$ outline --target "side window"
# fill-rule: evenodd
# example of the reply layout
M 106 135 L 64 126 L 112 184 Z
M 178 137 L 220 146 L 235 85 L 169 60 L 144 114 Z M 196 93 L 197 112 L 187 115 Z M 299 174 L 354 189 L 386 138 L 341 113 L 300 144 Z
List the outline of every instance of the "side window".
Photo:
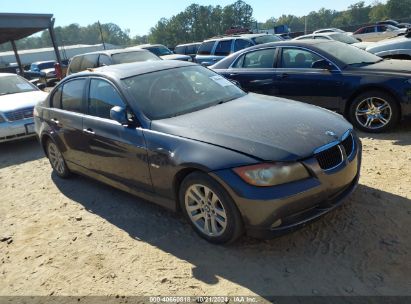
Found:
M 99 55 L 97 54 L 91 54 L 89 55 L 85 55 L 83 58 L 81 65 L 81 72 L 90 68 L 94 68 L 98 67 L 98 59 Z
M 387 27 L 383 25 L 379 25 L 378 27 L 377 25 L 377 32 L 383 32 L 387 31 Z
M 225 41 L 220 41 L 217 45 L 214 56 L 215 55 L 218 56 L 226 56 L 230 54 L 231 52 L 231 50 L 232 40 L 223 40 Z
M 98 67 L 99 66 L 104 66 L 111 65 L 111 61 L 109 57 L 109 56 L 102 54 L 99 57 Z
M 215 41 L 210 41 L 202 43 L 198 51 L 198 54 L 201 55 L 210 55 L 215 43 Z
M 124 102 L 115 88 L 111 84 L 106 81 L 99 79 L 91 79 L 90 83 L 89 104 L 88 114 L 94 116 L 102 118 L 110 119 L 110 110 L 115 106 L 124 106 Z
M 242 64 L 243 69 L 244 68 L 273 68 L 276 49 L 274 48 L 269 48 L 271 49 L 267 49 L 259 50 L 245 54 L 242 63 L 239 62 L 238 64 Z
M 81 63 L 83 57 L 81 56 L 77 56 L 72 59 L 69 66 L 69 73 L 76 73 L 80 71 Z
M 62 90 L 62 86 L 59 86 L 54 93 L 52 98 L 51 100 L 51 104 L 50 106 L 54 108 L 58 108 L 61 109 L 61 104 Z
M 285 68 L 312 68 L 313 63 L 322 59 L 321 57 L 315 54 L 308 51 L 302 49 L 290 48 L 283 48 L 282 55 L 282 67 Z
M 235 41 L 234 48 L 234 52 L 247 48 L 253 45 L 252 43 L 246 40 L 242 39 L 238 39 L 236 40 Z
M 315 36 L 314 39 L 319 40 L 331 40 L 331 39 L 325 36 Z
M 61 108 L 64 110 L 81 113 L 83 112 L 83 96 L 86 79 L 76 79 L 68 82 L 63 85 L 62 95 L 61 102 Z
M 185 54 L 184 49 L 186 48 L 183 46 L 177 46 L 174 51 L 176 54 Z
M 369 27 L 365 28 L 364 33 L 374 33 L 375 31 L 375 27 L 373 26 L 371 27 Z

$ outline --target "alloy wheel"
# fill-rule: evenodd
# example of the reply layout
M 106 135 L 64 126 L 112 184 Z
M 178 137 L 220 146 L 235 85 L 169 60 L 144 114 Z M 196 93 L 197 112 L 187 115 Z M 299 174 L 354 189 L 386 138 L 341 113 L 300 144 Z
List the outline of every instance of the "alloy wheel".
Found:
M 391 120 L 393 114 L 392 109 L 389 103 L 385 100 L 381 98 L 377 97 L 368 97 L 358 103 L 355 112 L 356 119 L 359 124 L 363 127 L 369 129 L 373 129 L 373 130 L 385 127 Z
M 61 153 L 55 144 L 56 143 L 50 142 L 48 145 L 48 155 L 50 162 L 55 170 L 59 173 L 59 174 L 64 175 L 65 171 L 65 165 L 63 157 Z
M 187 189 L 185 195 L 185 208 L 190 219 L 197 228 L 204 234 L 211 237 L 216 237 L 222 235 L 225 231 L 227 227 L 227 213 L 219 197 L 209 188 L 200 184 L 194 184 Z

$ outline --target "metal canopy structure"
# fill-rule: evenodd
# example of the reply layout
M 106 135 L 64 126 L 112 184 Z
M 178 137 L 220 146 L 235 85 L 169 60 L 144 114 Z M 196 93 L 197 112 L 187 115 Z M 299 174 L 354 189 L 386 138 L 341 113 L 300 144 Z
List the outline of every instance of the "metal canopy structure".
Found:
M 37 14 L 15 13 L 0 13 L 0 44 L 11 42 L 21 74 L 23 70 L 16 46 L 15 41 L 29 36 L 40 31 L 47 30 L 49 31 L 51 39 L 56 56 L 57 62 L 61 63 L 60 55 L 56 41 L 54 31 L 54 19 L 52 14 Z

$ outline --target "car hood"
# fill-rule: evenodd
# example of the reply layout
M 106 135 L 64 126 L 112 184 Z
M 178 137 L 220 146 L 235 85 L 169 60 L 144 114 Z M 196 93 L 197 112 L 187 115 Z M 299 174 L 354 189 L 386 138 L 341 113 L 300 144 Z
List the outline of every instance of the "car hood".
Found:
M 355 43 L 351 44 L 351 45 L 361 49 L 364 50 L 365 50 L 369 47 L 375 44 L 375 42 L 357 42 L 359 43 Z
M 192 58 L 191 57 L 186 55 L 174 54 L 169 54 L 171 55 L 166 55 L 160 56 L 162 59 L 167 60 L 180 60 L 187 61 Z
M 411 38 L 408 38 L 404 36 L 400 36 L 395 38 L 383 40 L 379 42 L 375 43 L 371 45 L 366 48 L 367 51 L 372 53 L 376 53 L 389 50 L 402 49 L 407 49 L 407 50 L 411 49 Z
M 394 74 L 398 76 L 404 76 L 409 78 L 411 70 L 411 61 L 406 60 L 387 59 L 370 65 L 364 66 L 359 68 L 362 74 L 368 72 L 373 74 L 378 73 L 390 75 Z M 353 69 L 358 69 L 357 67 Z
M 167 119 L 153 121 L 151 126 L 152 130 L 200 141 L 230 149 L 265 161 L 293 161 L 311 156 L 315 149 L 336 140 L 325 132 L 332 130 L 339 138 L 352 127 L 343 117 L 333 112 L 311 105 L 285 99 L 251 93 L 236 100 L 191 113 Z
M 25 108 L 34 107 L 38 102 L 43 101 L 47 98 L 48 94 L 42 91 L 34 91 L 30 92 L 26 92 L 22 93 L 11 94 L 0 96 L 0 112 L 6 112 L 13 111 L 19 109 Z

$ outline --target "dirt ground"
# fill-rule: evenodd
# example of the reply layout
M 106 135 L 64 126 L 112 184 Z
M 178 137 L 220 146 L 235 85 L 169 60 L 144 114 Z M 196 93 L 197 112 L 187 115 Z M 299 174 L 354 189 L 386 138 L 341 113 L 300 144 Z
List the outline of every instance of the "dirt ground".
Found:
M 117 190 L 83 177 L 62 180 L 52 174 L 50 166 L 35 139 L 0 145 L 0 295 L 244 295 L 411 295 L 411 121 L 409 120 L 390 134 L 374 135 L 361 134 L 364 147 L 362 174 L 359 187 L 341 208 L 303 229 L 277 239 L 262 241 L 246 238 L 231 246 L 214 246 L 200 239 L 180 216 Z

